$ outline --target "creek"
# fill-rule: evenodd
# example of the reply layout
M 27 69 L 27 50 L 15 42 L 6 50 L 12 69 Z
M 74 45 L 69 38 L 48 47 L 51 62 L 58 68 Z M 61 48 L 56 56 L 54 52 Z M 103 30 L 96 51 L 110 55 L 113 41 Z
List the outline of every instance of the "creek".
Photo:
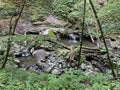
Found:
M 35 55 L 33 55 L 29 54 L 32 53 L 28 50 L 28 46 L 19 46 L 19 43 L 18 45 L 13 43 L 12 48 L 13 48 L 12 52 L 17 52 L 12 54 L 16 55 L 14 56 L 16 57 L 15 62 L 18 66 L 18 68 L 20 68 L 25 70 L 36 71 L 34 72 L 41 74 L 39 73 L 44 73 L 44 72 L 56 74 L 58 75 L 63 73 L 64 72 L 68 71 L 70 69 L 74 69 L 75 64 L 76 63 L 72 62 L 72 66 L 71 67 L 71 63 L 68 62 L 56 54 L 52 51 L 48 51 L 40 49 L 34 51 L 35 53 Z M 79 36 L 73 33 L 69 33 L 67 38 L 62 39 L 64 38 L 61 38 L 60 43 L 62 43 L 69 47 L 70 46 L 79 46 L 80 42 Z M 83 46 L 90 47 L 94 47 L 97 46 L 90 41 L 91 40 L 84 39 L 83 42 Z M 6 41 L 8 37 L 9 36 L 3 36 L 0 38 L 2 41 Z M 31 35 L 31 37 L 33 40 L 32 36 L 33 37 L 36 35 Z M 18 36 L 16 35 L 15 35 L 14 38 Z M 47 54 L 48 53 L 50 54 Z
M 75 46 L 79 46 L 80 44 L 80 40 L 81 42 L 79 35 L 73 33 L 69 33 L 67 38 L 63 38 L 59 41 L 62 43 L 63 43 L 68 46 L 73 46 L 71 45 Z M 96 45 L 89 40 L 85 38 L 83 40 L 83 46 L 88 47 L 98 47 Z
M 31 53 L 28 49 L 28 46 L 22 45 L 21 46 L 18 44 L 13 43 L 12 46 L 12 55 L 20 56 L 18 58 L 17 56 L 18 62 L 16 59 L 15 63 L 19 66 L 18 67 L 26 70 L 30 70 L 34 71 L 38 73 L 43 73 L 41 72 L 57 74 L 58 75 L 71 69 L 74 69 L 75 63 L 74 65 L 75 60 L 74 60 L 69 63 L 66 60 L 62 58 L 53 51 L 48 51 L 42 48 L 34 51 L 34 55 L 30 54 Z M 99 69 L 100 70 L 103 65 L 102 66 L 98 63 L 105 62 L 101 60 L 107 60 L 105 54 L 103 55 L 97 56 L 99 55 L 95 52 L 96 50 L 91 48 L 97 48 L 97 45 L 93 44 L 91 41 L 86 38 L 83 38 L 83 46 L 87 47 L 92 50 L 87 50 L 87 54 L 89 54 L 90 53 L 88 51 L 92 52 L 92 55 L 85 58 L 88 60 L 90 64 L 87 65 L 84 63 L 81 64 L 80 68 L 84 70 L 88 70 L 87 73 L 92 72 L 94 72 L 94 67 L 98 66 L 97 69 L 97 70 Z M 43 26 L 37 25 L 39 26 L 33 26 L 30 22 L 26 21 L 26 23 L 20 22 L 22 23 L 18 24 L 17 32 L 21 34 L 25 34 L 25 32 L 29 31 L 37 33 L 37 35 L 35 36 L 35 35 L 32 34 L 32 37 L 27 39 L 31 39 L 30 40 L 29 42 L 34 41 L 34 35 L 36 38 L 36 36 L 40 34 L 40 32 L 45 33 L 47 31 L 48 34 L 51 29 L 54 31 L 61 31 L 65 32 L 66 31 L 65 28 L 56 28 L 48 26 Z M 60 38 L 60 41 L 58 42 L 62 43 L 66 45 L 66 47 L 74 46 L 79 46 L 80 44 L 80 38 L 78 34 L 72 32 L 75 31 L 71 29 L 71 31 L 64 37 L 66 38 Z M 8 36 L 0 36 L 0 41 L 7 41 Z M 16 36 L 18 35 L 14 35 L 14 38 L 18 37 Z M 3 47 L 1 43 L 0 47 Z M 28 41 L 26 40 L 22 39 L 24 40 L 22 41 Z M 116 58 L 119 60 L 119 57 Z M 114 56 L 115 58 L 117 57 L 115 56 Z M 101 53 L 100 50 L 99 52 Z M 104 68 L 101 70 L 102 71 Z M 120 51 L 119 49 L 118 51 Z M 93 65 L 95 66 L 92 66 Z M 92 71 L 89 71 L 90 70 Z

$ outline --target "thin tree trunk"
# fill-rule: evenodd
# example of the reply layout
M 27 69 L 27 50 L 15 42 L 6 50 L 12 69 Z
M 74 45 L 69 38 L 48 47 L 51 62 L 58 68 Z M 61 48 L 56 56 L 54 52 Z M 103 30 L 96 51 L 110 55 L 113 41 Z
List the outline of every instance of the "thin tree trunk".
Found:
M 9 28 L 10 26 L 9 31 L 9 35 L 7 43 L 7 49 L 6 53 L 2 67 L 1 66 L 2 69 L 6 67 L 5 66 L 8 60 L 9 53 L 11 46 L 12 35 L 16 32 L 15 31 L 16 27 L 19 20 L 23 11 L 24 7 L 26 3 L 26 0 L 24 0 L 23 4 L 21 8 L 21 10 L 19 14 L 17 19 L 16 19 L 14 27 L 13 27 L 12 23 L 13 15 L 11 18 Z M 12 30 L 13 28 L 13 32 Z
M 77 67 L 78 69 L 81 62 L 81 55 L 82 51 L 83 39 L 83 32 L 85 29 L 85 20 L 86 8 L 86 0 L 84 0 L 84 5 L 83 18 L 82 29 L 80 42 L 80 47 L 79 52 L 78 61 L 77 59 L 78 63 Z
M 93 4 L 91 0 L 89 0 L 90 3 L 94 14 L 98 25 L 99 27 L 99 29 L 101 33 L 104 44 L 104 45 L 106 49 L 107 56 L 109 61 L 109 63 L 111 67 L 111 70 L 114 78 L 115 80 L 116 76 L 114 69 L 113 63 L 110 57 L 108 48 L 105 40 L 104 33 L 103 33 L 101 24 L 98 17 L 95 9 Z
M 26 0 L 24 0 L 24 1 L 19 14 L 18 17 L 15 22 L 15 25 L 14 25 L 12 34 L 14 34 L 16 29 L 17 24 L 20 18 L 24 8 L 26 3 Z
M 9 29 L 9 35 L 7 43 L 7 49 L 6 53 L 2 67 L 2 70 L 4 68 L 7 62 L 8 58 L 11 45 L 11 41 L 12 29 L 12 25 L 13 27 L 12 23 L 13 15 L 10 20 Z

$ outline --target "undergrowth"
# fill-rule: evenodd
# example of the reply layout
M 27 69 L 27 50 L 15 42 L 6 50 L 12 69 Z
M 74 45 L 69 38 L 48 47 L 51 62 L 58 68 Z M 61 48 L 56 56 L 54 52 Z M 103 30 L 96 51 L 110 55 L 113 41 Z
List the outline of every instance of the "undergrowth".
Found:
M 106 30 L 105 34 L 106 32 L 109 33 L 107 32 L 115 33 L 119 33 L 120 31 L 119 24 L 120 26 L 120 14 L 119 16 L 120 10 L 119 11 L 120 7 L 120 0 L 117 0 L 113 2 L 113 0 L 110 0 L 107 5 L 106 5 L 98 12 L 100 19 L 103 24 L 103 28 L 105 32 Z
M 4 90 L 119 90 L 120 86 L 120 83 L 111 79 L 112 76 L 110 74 L 106 75 L 100 74 L 100 73 L 95 76 L 91 76 L 84 73 L 83 71 L 79 70 L 69 71 L 64 74 L 65 75 L 59 76 L 60 77 L 50 74 L 43 74 L 39 75 L 34 73 L 25 71 L 18 69 L 13 68 L 9 69 L 10 68 L 6 68 L 2 70 L 1 69 L 0 78 L 0 88 Z

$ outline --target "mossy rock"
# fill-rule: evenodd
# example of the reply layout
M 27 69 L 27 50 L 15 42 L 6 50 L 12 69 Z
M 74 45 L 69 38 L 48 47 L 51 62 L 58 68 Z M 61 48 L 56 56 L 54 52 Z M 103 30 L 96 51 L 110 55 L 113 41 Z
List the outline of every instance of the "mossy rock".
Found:
M 54 30 L 49 30 L 48 37 L 51 39 L 56 41 L 57 40 L 57 36 L 55 34 Z

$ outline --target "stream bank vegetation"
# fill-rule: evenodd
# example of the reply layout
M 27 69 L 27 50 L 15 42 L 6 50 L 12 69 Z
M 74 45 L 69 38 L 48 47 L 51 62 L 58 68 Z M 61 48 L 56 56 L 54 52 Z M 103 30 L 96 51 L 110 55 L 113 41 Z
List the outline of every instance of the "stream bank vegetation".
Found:
M 20 0 L 16 1 L 14 0 L 8 1 L 0 0 L 0 47 L 0 64 L 1 68 L 0 79 L 0 89 L 5 90 L 97 90 L 101 89 L 106 90 L 119 90 L 120 86 L 120 56 L 120 38 L 119 34 L 120 28 L 119 29 L 120 17 L 119 13 L 120 5 L 120 1 L 118 0 L 112 1 L 114 0 L 105 0 L 101 3 L 102 0 L 26 0 L 22 1 Z

